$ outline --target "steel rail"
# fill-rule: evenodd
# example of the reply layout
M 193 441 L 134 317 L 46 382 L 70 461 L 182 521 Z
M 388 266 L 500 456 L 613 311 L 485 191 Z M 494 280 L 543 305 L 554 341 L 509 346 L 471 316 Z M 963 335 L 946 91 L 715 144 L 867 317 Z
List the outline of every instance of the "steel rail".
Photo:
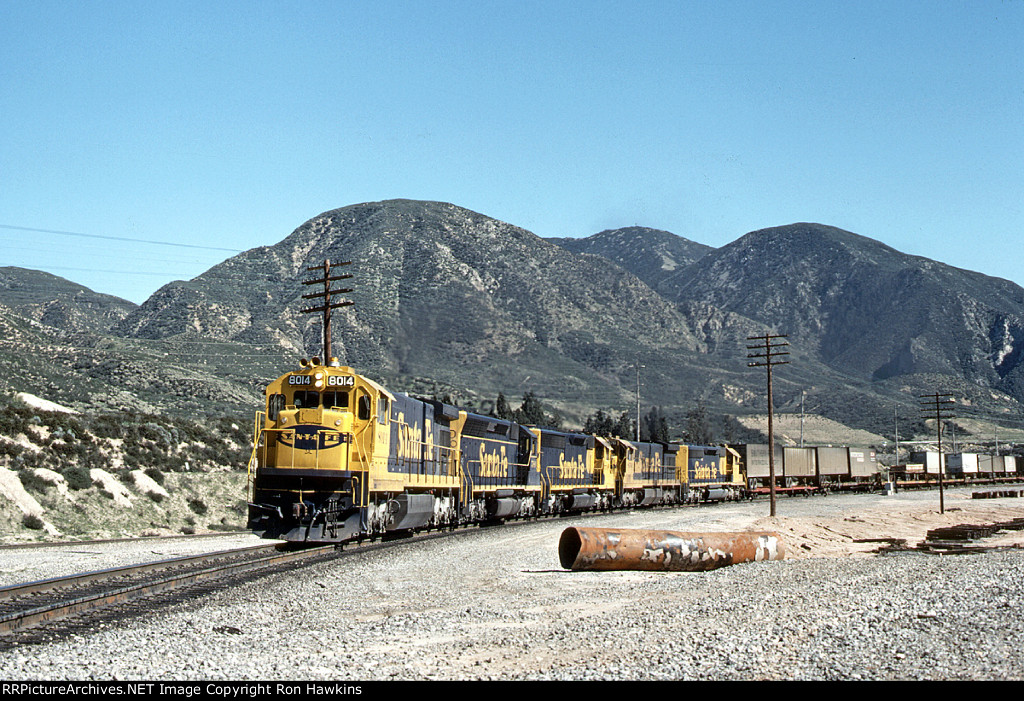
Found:
M 229 562 L 184 573 L 173 574 L 156 580 L 114 587 L 68 599 L 62 599 L 37 606 L 23 607 L 0 616 L 0 633 L 15 632 L 44 623 L 56 621 L 71 616 L 158 593 L 184 588 L 205 580 L 248 572 L 286 563 L 315 557 L 336 550 L 332 545 L 295 551 L 281 551 L 240 562 Z M 182 566 L 188 564 L 199 564 L 232 555 L 246 554 L 269 546 L 257 546 L 250 549 L 227 551 L 195 557 L 177 558 L 170 560 L 85 574 L 4 588 L 3 592 L 19 589 L 26 594 L 36 585 L 45 585 L 49 588 L 36 591 L 53 591 L 89 580 L 119 578 L 129 574 Z M 60 580 L 75 580 L 75 582 L 62 584 Z M 277 549 L 273 544 L 270 549 Z
M 196 564 L 208 560 L 212 562 L 218 559 L 265 550 L 275 550 L 278 544 L 262 544 L 249 547 L 187 556 L 182 556 L 168 559 L 87 572 L 0 587 L 0 602 L 31 594 L 50 592 L 79 585 L 90 582 L 159 570 Z
M 232 530 L 201 533 L 113 538 L 85 540 L 40 541 L 0 543 L 0 550 L 80 546 L 98 544 L 163 542 L 179 540 L 214 538 L 233 536 L 247 536 L 252 532 L 245 530 Z
M 193 556 L 188 556 L 55 578 L 0 588 L 0 603 L 23 595 L 26 600 L 9 602 L 21 608 L 0 615 L 0 633 L 16 634 L 41 625 L 160 593 L 186 588 L 204 581 L 256 571 L 303 560 L 323 560 L 360 554 L 457 535 L 464 531 L 457 530 L 437 531 L 398 538 L 347 543 L 344 550 L 332 544 L 295 550 L 284 549 L 288 544 L 275 543 Z M 168 575 L 160 579 L 126 584 L 112 581 L 126 576 L 232 558 L 240 555 L 258 555 L 244 562 L 228 562 L 198 570 Z M 107 579 L 113 586 L 75 596 L 73 592 L 63 592 L 72 596 L 34 606 L 30 597 L 57 592 L 92 582 L 99 586 Z M 260 550 L 273 550 L 274 554 L 258 556 Z

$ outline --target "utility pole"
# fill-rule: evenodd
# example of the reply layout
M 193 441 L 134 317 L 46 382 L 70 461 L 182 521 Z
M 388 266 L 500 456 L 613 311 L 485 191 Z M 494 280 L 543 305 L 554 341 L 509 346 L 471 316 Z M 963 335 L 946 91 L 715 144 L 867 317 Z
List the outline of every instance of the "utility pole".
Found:
M 804 403 L 806 391 L 802 389 L 801 396 L 801 408 L 800 431 L 800 448 L 802 449 L 804 446 Z
M 637 362 L 636 367 L 636 413 L 637 417 L 636 422 L 636 439 L 638 443 L 640 440 L 640 424 L 641 420 L 640 411 L 640 369 L 646 366 Z
M 900 465 L 899 456 L 899 444 L 898 421 L 898 405 L 894 405 L 894 415 L 895 437 L 895 458 L 894 465 Z
M 768 434 L 768 444 L 770 491 L 770 513 L 771 517 L 776 517 L 776 493 L 774 457 L 773 404 L 772 368 L 776 365 L 787 364 L 789 360 L 778 360 L 782 356 L 788 356 L 790 352 L 779 349 L 789 346 L 788 342 L 777 340 L 787 338 L 787 335 L 776 335 L 766 334 L 762 336 L 752 336 L 747 338 L 748 341 L 759 341 L 754 345 L 748 345 L 747 349 L 754 352 L 747 355 L 747 359 L 756 359 L 752 362 L 748 362 L 748 367 L 766 367 L 767 371 Z
M 929 395 L 921 395 L 921 413 L 934 417 L 936 421 L 937 433 L 940 509 L 940 513 L 944 514 L 944 502 L 943 479 L 944 468 L 941 437 L 943 420 L 953 418 L 954 414 L 952 406 L 954 400 L 951 394 L 936 393 Z
M 331 309 L 354 305 L 353 301 L 332 302 L 332 296 L 350 293 L 353 289 L 331 289 L 331 282 L 352 278 L 351 274 L 331 276 L 332 265 L 330 260 L 325 260 L 322 265 L 306 268 L 310 271 L 323 271 L 323 278 L 303 281 L 303 285 L 323 284 L 323 291 L 302 295 L 302 299 L 323 299 L 322 305 L 301 310 L 302 313 L 314 313 L 321 312 L 323 316 L 323 360 L 325 364 L 330 362 L 331 354 Z M 340 266 L 350 265 L 351 261 L 334 264 Z

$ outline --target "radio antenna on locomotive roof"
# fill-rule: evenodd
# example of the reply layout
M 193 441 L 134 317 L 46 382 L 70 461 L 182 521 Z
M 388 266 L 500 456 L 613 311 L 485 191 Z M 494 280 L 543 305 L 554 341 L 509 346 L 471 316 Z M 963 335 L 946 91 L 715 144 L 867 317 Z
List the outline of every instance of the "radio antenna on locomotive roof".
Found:
M 331 310 L 337 308 L 351 306 L 354 302 L 346 300 L 336 302 L 332 301 L 332 296 L 346 294 L 352 292 L 351 288 L 339 289 L 332 289 L 331 282 L 352 278 L 352 274 L 331 275 L 332 265 L 331 261 L 325 259 L 322 265 L 306 268 L 310 271 L 322 271 L 323 276 L 316 279 L 303 281 L 303 285 L 323 284 L 323 291 L 302 295 L 302 299 L 321 299 L 323 303 L 318 306 L 300 310 L 304 313 L 315 313 L 319 312 L 323 314 L 323 362 L 330 363 L 331 356 Z M 339 266 L 351 265 L 351 261 L 333 264 Z

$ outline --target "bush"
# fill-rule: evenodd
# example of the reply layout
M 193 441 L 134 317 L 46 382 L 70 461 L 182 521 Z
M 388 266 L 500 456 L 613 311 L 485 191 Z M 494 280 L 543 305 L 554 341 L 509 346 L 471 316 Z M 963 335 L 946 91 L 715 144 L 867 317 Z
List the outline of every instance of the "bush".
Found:
M 20 445 L 16 443 L 5 441 L 7 440 L 0 440 L 0 456 L 5 456 L 16 457 L 22 454 L 25 449 Z
M 88 471 L 82 468 L 73 467 L 66 470 L 63 474 L 70 489 L 77 490 L 83 490 L 92 487 L 92 480 Z
M 32 514 L 26 514 L 22 520 L 22 524 L 27 528 L 34 530 L 42 530 L 44 527 L 44 523 L 40 517 Z
M 40 494 L 45 494 L 50 484 L 41 478 L 31 469 L 18 471 L 18 476 L 23 486 L 27 491 L 31 491 Z
M 93 418 L 90 424 L 90 428 L 97 436 L 107 438 L 126 438 L 125 434 L 124 421 L 119 417 L 115 415 L 106 414 Z
M 159 445 L 171 446 L 174 442 L 170 432 L 158 424 L 150 422 L 145 424 L 140 428 L 140 432 L 143 438 L 150 440 Z
M 11 406 L 7 406 L 0 409 L 0 434 L 13 436 L 26 431 L 30 414 L 27 410 Z
M 188 499 L 188 506 L 194 513 L 201 516 L 207 514 L 208 508 L 203 500 L 196 498 Z

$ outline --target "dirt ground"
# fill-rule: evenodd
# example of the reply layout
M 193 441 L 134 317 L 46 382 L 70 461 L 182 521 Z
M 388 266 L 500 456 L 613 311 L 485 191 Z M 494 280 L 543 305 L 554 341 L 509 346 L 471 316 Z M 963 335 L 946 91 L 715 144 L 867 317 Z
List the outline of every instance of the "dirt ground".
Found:
M 945 490 L 943 497 L 944 512 L 940 512 L 940 498 L 937 490 L 910 492 L 875 498 L 866 498 L 854 512 L 844 509 L 833 515 L 818 513 L 804 517 L 791 507 L 795 502 L 791 497 L 777 500 L 776 518 L 766 516 L 751 522 L 749 530 L 776 531 L 786 545 L 786 558 L 853 556 L 869 556 L 892 542 L 905 541 L 907 547 L 913 548 L 926 540 L 928 531 L 939 528 L 962 525 L 990 525 L 1024 518 L 1024 498 L 1004 498 L 974 499 L 971 490 Z M 1024 530 L 1001 530 L 992 537 L 970 543 L 976 545 L 1007 547 L 1024 547 Z

